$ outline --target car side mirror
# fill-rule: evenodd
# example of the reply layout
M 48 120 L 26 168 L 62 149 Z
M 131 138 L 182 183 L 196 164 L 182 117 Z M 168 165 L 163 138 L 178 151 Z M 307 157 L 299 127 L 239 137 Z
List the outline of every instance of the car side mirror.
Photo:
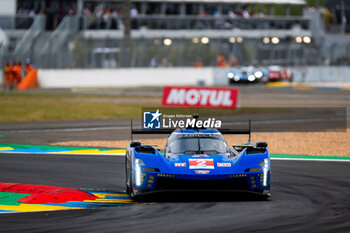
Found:
M 258 148 L 266 149 L 268 145 L 267 142 L 257 142 L 256 145 L 257 149 Z
M 134 147 L 141 146 L 141 143 L 139 142 L 131 142 L 130 145 L 130 147 Z

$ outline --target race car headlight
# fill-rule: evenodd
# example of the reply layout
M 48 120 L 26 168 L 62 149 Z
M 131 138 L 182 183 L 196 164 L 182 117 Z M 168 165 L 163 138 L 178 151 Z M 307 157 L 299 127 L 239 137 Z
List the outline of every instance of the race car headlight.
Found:
M 269 160 L 266 158 L 262 160 L 261 161 L 259 164 L 261 167 L 262 165 L 263 173 L 263 186 L 267 186 L 268 177 L 269 165 Z
M 256 73 L 254 74 L 256 78 L 261 78 L 263 75 L 261 71 L 256 71 L 258 72 L 254 72 Z
M 141 186 L 142 182 L 143 182 L 143 178 L 141 170 L 141 166 L 144 166 L 144 164 L 142 160 L 140 159 L 135 159 L 135 182 L 136 186 Z
M 237 75 L 235 76 L 234 77 L 234 81 L 239 81 L 240 79 L 241 78 Z
M 228 78 L 231 79 L 235 76 L 234 75 L 232 72 L 229 72 L 227 75 Z
M 255 80 L 255 76 L 253 75 L 249 75 L 248 78 L 248 80 L 252 82 L 253 81 Z

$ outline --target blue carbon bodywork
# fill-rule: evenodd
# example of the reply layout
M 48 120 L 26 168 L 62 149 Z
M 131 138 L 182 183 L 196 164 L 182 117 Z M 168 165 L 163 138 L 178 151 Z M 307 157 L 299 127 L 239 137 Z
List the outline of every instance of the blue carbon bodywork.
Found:
M 180 154 L 167 158 L 158 150 L 153 147 L 154 153 L 150 153 L 138 152 L 136 147 L 128 146 L 126 156 L 126 169 L 127 185 L 130 189 L 129 192 L 132 196 L 136 196 L 144 194 L 148 192 L 162 191 L 197 190 L 204 191 L 208 190 L 227 191 L 247 191 L 270 196 L 270 160 L 268 148 L 262 151 L 246 148 L 241 151 L 238 155 L 233 156 L 229 154 L 194 154 L 190 155 Z M 205 159 L 214 165 L 209 168 L 198 168 L 190 167 L 190 160 L 200 160 Z M 141 161 L 141 174 L 136 174 L 135 165 L 136 160 Z M 181 133 L 188 134 L 199 132 L 192 130 L 182 130 Z M 212 133 L 214 130 L 200 130 L 200 133 Z M 136 175 L 141 176 L 138 185 L 136 181 Z M 268 161 L 268 166 L 264 168 L 263 161 Z M 196 187 L 197 182 L 201 187 Z
M 264 83 L 268 81 L 267 74 L 268 76 L 268 72 L 266 69 L 262 68 L 255 69 L 253 68 L 248 72 L 243 72 L 242 69 L 238 69 L 228 72 L 227 77 L 228 75 L 229 84 L 242 83 Z M 250 75 L 252 75 L 256 78 L 255 79 L 254 81 L 249 81 L 249 79 L 248 79 Z M 259 76 L 259 77 L 255 75 L 257 72 L 261 72 L 261 76 Z

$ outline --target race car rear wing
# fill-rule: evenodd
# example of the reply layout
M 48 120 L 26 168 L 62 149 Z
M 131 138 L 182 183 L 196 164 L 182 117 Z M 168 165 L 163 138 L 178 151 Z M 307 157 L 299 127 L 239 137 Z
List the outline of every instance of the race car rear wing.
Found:
M 133 134 L 170 134 L 175 130 L 173 129 L 154 129 L 150 130 L 140 129 L 133 129 L 132 119 L 131 122 L 131 141 L 133 141 Z M 216 129 L 223 134 L 247 134 L 249 135 L 248 142 L 249 144 L 251 140 L 251 121 L 249 118 L 249 128 L 247 129 Z

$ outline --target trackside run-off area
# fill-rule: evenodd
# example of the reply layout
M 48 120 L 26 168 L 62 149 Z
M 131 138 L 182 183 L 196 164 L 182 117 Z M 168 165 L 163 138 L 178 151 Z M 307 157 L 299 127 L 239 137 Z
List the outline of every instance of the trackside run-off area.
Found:
M 71 188 L 67 188 L 55 186 L 8 183 L 0 183 L 0 213 L 34 212 L 39 211 L 69 210 L 78 209 L 91 209 L 110 206 L 132 205 L 136 205 L 125 192 L 121 191 L 103 190 L 105 191 L 97 190 L 80 190 Z

